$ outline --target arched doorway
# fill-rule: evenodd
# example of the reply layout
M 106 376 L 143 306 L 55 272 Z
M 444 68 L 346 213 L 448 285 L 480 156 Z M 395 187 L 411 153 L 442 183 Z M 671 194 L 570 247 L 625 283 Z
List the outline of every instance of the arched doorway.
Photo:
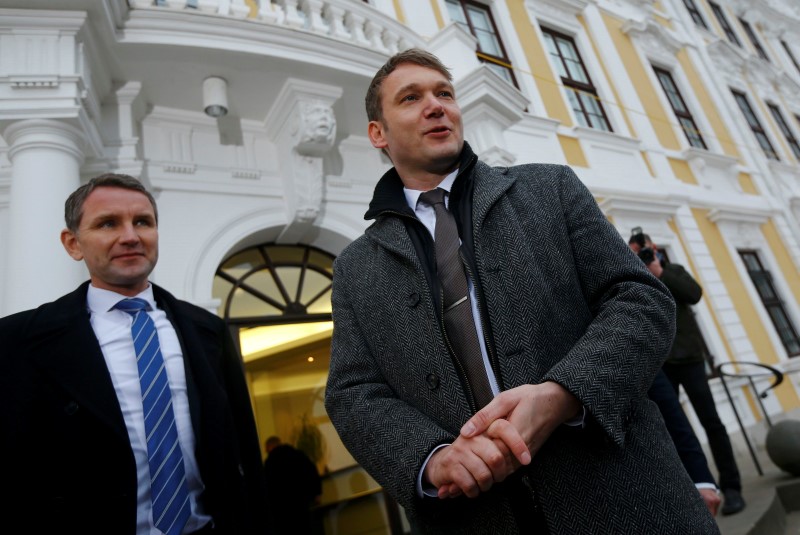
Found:
M 339 439 L 324 409 L 324 394 L 330 360 L 332 268 L 334 257 L 321 249 L 305 245 L 285 245 L 268 243 L 249 247 L 230 256 L 220 264 L 214 279 L 213 296 L 220 300 L 219 314 L 229 326 L 243 356 L 262 448 L 267 438 L 274 435 L 304 451 L 316 464 L 323 477 L 323 494 L 317 511 L 323 519 L 326 533 L 402 533 L 394 505 L 388 508 L 381 488 L 351 457 Z

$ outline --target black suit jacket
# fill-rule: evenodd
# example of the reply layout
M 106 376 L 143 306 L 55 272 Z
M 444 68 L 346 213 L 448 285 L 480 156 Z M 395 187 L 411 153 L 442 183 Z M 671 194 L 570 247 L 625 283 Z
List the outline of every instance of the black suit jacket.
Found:
M 86 304 L 87 282 L 77 290 L 41 307 L 0 319 L 0 429 L 0 457 L 6 468 L 1 480 L 7 497 L 0 502 L 0 520 L 11 533 L 135 534 L 137 480 L 135 463 L 120 406 L 102 353 L 90 323 Z M 158 306 L 164 310 L 178 333 L 184 357 L 191 417 L 196 440 L 196 458 L 206 488 L 200 498 L 220 533 L 255 533 L 259 529 L 257 515 L 264 501 L 259 448 L 242 365 L 223 321 L 207 311 L 177 299 L 154 284 L 154 296 Z

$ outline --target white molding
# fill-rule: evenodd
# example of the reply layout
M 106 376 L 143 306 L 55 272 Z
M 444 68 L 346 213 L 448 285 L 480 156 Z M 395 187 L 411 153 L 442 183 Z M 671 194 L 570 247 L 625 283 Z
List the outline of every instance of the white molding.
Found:
M 677 214 L 679 208 L 685 203 L 685 199 L 667 197 L 661 198 L 645 198 L 638 196 L 626 196 L 617 195 L 607 197 L 602 200 L 599 205 L 604 214 L 615 218 L 621 216 L 628 217 L 637 216 L 641 216 L 649 218 L 660 218 L 667 219 L 673 217 Z
M 761 225 L 767 222 L 774 213 L 770 210 L 746 209 L 743 206 L 737 209 L 719 208 L 711 209 L 707 217 L 714 224 L 727 223 L 737 224 Z
M 676 54 L 683 48 L 690 45 L 690 43 L 680 40 L 673 36 L 662 26 L 651 19 L 641 21 L 629 20 L 624 23 L 621 30 L 638 44 L 641 51 L 649 58 L 663 65 L 671 67 L 676 64 Z
M 285 130 L 286 124 L 292 114 L 296 113 L 296 104 L 302 100 L 318 100 L 331 106 L 343 95 L 343 89 L 338 86 L 329 85 L 290 77 L 285 82 L 268 112 L 263 125 L 269 139 L 273 141 L 286 134 Z

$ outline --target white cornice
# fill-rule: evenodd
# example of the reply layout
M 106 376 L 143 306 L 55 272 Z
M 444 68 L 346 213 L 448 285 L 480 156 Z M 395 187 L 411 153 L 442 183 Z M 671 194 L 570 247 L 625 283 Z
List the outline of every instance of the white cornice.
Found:
M 678 39 L 672 35 L 662 26 L 651 19 L 642 21 L 628 20 L 623 25 L 621 29 L 627 35 L 636 41 L 640 46 L 642 50 L 648 57 L 662 62 L 666 64 L 671 64 L 675 62 L 675 56 L 683 47 L 690 44 Z
M 478 68 L 462 78 L 458 83 L 457 91 L 460 107 L 467 113 L 469 109 L 481 104 L 486 105 L 498 113 L 507 121 L 506 127 L 522 119 L 525 108 L 530 104 L 526 96 L 483 63 Z
M 681 154 L 684 159 L 688 161 L 696 161 L 702 166 L 708 166 L 723 170 L 730 170 L 738 164 L 739 159 L 722 154 L 716 153 L 706 150 L 690 147 L 683 151 Z
M 572 33 L 576 33 L 580 31 L 581 27 L 577 17 L 586 7 L 590 3 L 595 1 L 571 0 L 525 0 L 525 7 L 532 21 L 538 20 L 555 29 Z
M 1 9 L 0 28 L 7 28 L 16 33 L 23 33 L 29 29 L 46 29 L 64 31 L 79 31 L 86 20 L 87 14 L 82 11 L 65 11 L 22 9 Z
M 452 40 L 456 41 L 465 47 L 473 51 L 477 50 L 477 38 L 468 32 L 458 23 L 452 22 L 435 34 L 428 43 L 427 48 L 433 50 L 437 50 L 446 43 L 448 43 Z
M 578 139 L 584 140 L 609 146 L 614 146 L 622 150 L 629 151 L 640 151 L 642 143 L 641 140 L 625 136 L 617 133 L 577 125 L 572 128 L 572 131 Z
M 742 50 L 723 39 L 718 39 L 708 45 L 707 49 L 715 67 L 722 75 L 725 79 L 726 83 L 744 90 L 744 83 L 743 76 L 747 64 L 747 60 Z
M 621 215 L 628 217 L 636 215 L 640 217 L 668 219 L 676 214 L 679 208 L 685 204 L 685 199 L 672 197 L 662 197 L 658 198 L 654 197 L 649 198 L 638 196 L 633 196 L 615 195 L 604 199 L 598 204 L 603 213 L 611 217 L 617 217 Z
M 739 207 L 734 209 L 724 208 L 717 208 L 711 209 L 707 217 L 711 222 L 716 224 L 723 223 L 734 223 L 738 224 L 743 223 L 757 225 L 761 225 L 767 222 L 775 213 L 773 210 L 761 210 L 753 208 L 747 209 Z

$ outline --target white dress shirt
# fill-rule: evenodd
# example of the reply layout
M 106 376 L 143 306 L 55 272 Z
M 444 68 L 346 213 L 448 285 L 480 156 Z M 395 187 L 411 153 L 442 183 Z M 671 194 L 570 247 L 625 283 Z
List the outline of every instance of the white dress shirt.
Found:
M 90 321 L 106 362 L 122 412 L 136 463 L 138 484 L 137 499 L 137 535 L 159 535 L 162 533 L 153 525 L 149 467 L 139 375 L 131 332 L 133 317 L 126 312 L 114 308 L 115 304 L 127 296 L 89 285 L 87 297 L 87 306 L 91 314 Z M 191 422 L 183 355 L 176 331 L 166 316 L 164 311 L 157 308 L 151 285 L 136 297 L 147 300 L 152 310 L 147 312 L 155 324 L 171 392 L 178 436 L 183 456 L 192 514 L 184 527 L 183 533 L 190 533 L 204 527 L 211 519 L 199 506 L 197 498 L 204 488 L 195 457 L 195 438 Z

